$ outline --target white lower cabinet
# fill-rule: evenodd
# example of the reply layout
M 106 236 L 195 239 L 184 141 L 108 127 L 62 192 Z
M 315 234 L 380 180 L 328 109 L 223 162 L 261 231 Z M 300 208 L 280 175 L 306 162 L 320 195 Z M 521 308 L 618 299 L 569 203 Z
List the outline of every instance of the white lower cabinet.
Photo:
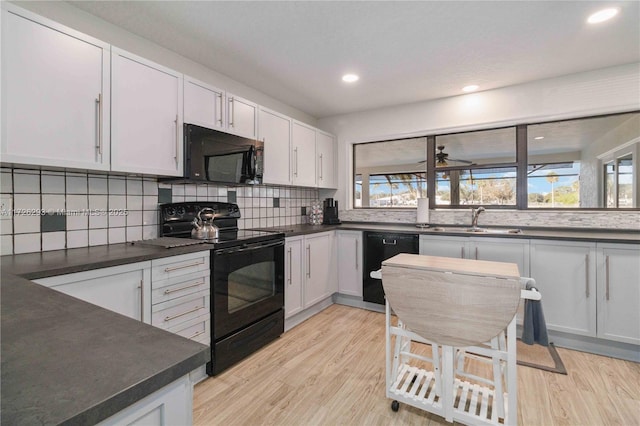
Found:
M 193 253 L 153 260 L 151 264 L 152 294 L 151 300 L 152 308 L 151 324 L 195 341 L 209 345 L 210 341 L 210 272 L 209 251 L 202 251 Z
M 363 294 L 363 279 L 362 264 L 363 260 L 362 241 L 362 231 L 336 231 L 337 249 L 338 285 L 338 293 L 362 298 Z
M 514 239 L 483 237 L 466 237 L 444 236 L 420 235 L 420 254 L 425 255 L 471 259 L 513 263 L 517 264 L 520 272 L 521 276 L 529 276 L 529 239 Z
M 155 392 L 140 401 L 99 423 L 100 426 L 123 425 L 137 425 L 160 426 L 185 425 L 192 424 L 193 416 L 192 412 L 193 390 L 193 386 L 188 375 L 186 375 Z
M 151 323 L 151 261 L 130 264 L 75 273 L 34 280 L 37 283 L 107 309 L 146 323 Z
M 303 257 L 304 236 L 298 236 L 296 237 L 290 237 L 285 239 L 285 318 L 288 318 L 303 310 L 303 284 L 304 280 L 303 271 L 303 265 L 302 261 Z
M 640 245 L 624 244 L 597 243 L 597 331 L 598 337 L 634 344 L 640 344 Z
M 332 258 L 334 251 L 334 231 L 307 235 L 305 238 L 304 244 L 305 256 L 305 284 L 303 288 L 303 293 L 304 307 L 306 308 L 330 296 L 338 290 L 337 280 L 335 272 L 336 268 Z
M 548 329 L 579 335 L 596 337 L 596 302 L 597 298 L 596 279 L 596 244 L 588 242 L 549 241 L 543 240 L 531 240 L 530 247 L 530 276 L 536 280 L 537 286 L 542 295 L 545 319 Z
M 286 238 L 285 251 L 285 319 L 329 297 L 338 291 L 337 278 L 337 269 L 335 264 L 334 231 L 329 231 L 297 237 Z

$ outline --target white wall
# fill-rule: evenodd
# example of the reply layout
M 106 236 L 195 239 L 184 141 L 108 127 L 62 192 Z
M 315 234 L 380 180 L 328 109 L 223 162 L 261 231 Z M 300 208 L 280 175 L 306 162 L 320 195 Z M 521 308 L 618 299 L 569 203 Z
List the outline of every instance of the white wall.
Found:
M 178 54 L 85 12 L 65 2 L 59 1 L 13 1 L 14 4 L 57 22 L 111 44 L 115 46 L 215 86 L 311 125 L 316 126 L 317 122 L 316 118 L 281 102 L 255 89 L 238 82 L 227 76 L 205 67 Z
M 640 109 L 640 63 L 635 63 L 543 80 L 482 92 L 435 100 L 325 118 L 318 120 L 318 126 L 336 135 L 338 140 L 339 176 L 339 188 L 335 196 L 345 206 L 351 206 L 351 184 L 352 144 L 389 138 L 416 136 L 495 127 L 497 126 L 539 122 Z M 353 220 L 357 219 L 357 211 L 348 215 Z M 384 221 L 384 212 L 376 216 L 378 220 Z M 364 213 L 368 218 L 372 212 Z

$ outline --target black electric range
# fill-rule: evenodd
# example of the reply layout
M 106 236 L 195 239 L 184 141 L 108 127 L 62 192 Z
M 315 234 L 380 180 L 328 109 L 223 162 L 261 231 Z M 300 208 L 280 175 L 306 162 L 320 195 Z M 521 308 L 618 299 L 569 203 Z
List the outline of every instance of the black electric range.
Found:
M 212 208 L 218 216 L 214 219 L 214 224 L 220 229 L 219 238 L 215 240 L 207 240 L 207 243 L 214 244 L 216 248 L 234 247 L 239 245 L 285 238 L 283 233 L 238 229 L 237 219 L 241 218 L 240 210 L 237 204 L 222 202 L 196 201 L 198 202 L 187 202 L 160 204 L 160 229 L 159 236 L 164 237 L 191 238 L 191 231 L 194 227 L 192 223 L 201 209 Z
M 219 238 L 206 241 L 214 245 L 210 255 L 211 277 L 211 339 L 212 361 L 207 366 L 207 373 L 214 376 L 274 340 L 284 332 L 284 234 L 269 232 L 238 229 L 237 221 L 241 216 L 239 207 L 232 203 L 199 201 L 167 204 L 160 205 L 160 237 L 191 238 L 192 223 L 201 209 L 210 207 L 216 214 L 214 224 L 220 229 Z

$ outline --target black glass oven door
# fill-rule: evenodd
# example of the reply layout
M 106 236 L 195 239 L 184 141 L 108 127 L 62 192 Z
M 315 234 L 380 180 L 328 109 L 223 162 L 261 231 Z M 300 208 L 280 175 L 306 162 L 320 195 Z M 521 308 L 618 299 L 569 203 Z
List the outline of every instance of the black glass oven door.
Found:
M 213 323 L 213 334 L 214 340 L 218 340 L 267 316 L 283 308 L 284 304 L 284 241 L 274 241 L 247 245 L 242 247 L 214 250 L 213 273 L 211 302 Z

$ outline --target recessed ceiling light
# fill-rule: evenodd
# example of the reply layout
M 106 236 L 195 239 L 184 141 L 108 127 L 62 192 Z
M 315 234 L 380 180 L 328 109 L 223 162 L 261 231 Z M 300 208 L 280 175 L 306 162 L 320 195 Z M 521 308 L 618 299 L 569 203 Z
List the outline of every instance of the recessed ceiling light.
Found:
M 354 74 L 345 74 L 342 78 L 343 81 L 346 82 L 351 83 L 355 82 L 359 80 L 359 76 Z
M 594 13 L 590 15 L 587 21 L 588 23 L 593 24 L 600 23 L 608 20 L 612 18 L 618 14 L 619 9 L 615 8 L 607 8 Z
M 478 90 L 479 86 L 477 85 L 470 85 L 463 87 L 462 91 L 465 92 L 472 92 Z
M 540 136 L 533 138 L 536 140 L 540 140 L 544 139 L 544 136 Z

